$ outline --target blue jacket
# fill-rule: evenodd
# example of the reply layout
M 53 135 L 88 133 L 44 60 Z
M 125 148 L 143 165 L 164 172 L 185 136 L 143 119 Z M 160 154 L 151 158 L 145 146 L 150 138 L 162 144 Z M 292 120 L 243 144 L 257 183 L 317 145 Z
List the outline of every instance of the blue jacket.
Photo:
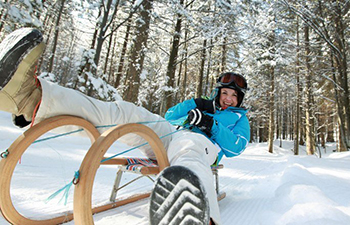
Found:
M 222 158 L 224 154 L 227 157 L 232 157 L 240 155 L 245 149 L 249 142 L 250 138 L 250 129 L 249 122 L 246 115 L 247 111 L 246 109 L 235 107 L 229 107 L 224 110 L 216 110 L 215 114 L 205 113 L 208 115 L 212 116 L 216 122 L 214 122 L 211 130 L 212 136 L 209 138 L 212 142 L 217 144 L 221 149 L 218 155 L 218 163 Z M 187 113 L 192 109 L 196 108 L 196 104 L 194 99 L 190 99 L 176 105 L 171 108 L 167 111 L 164 118 L 174 125 L 181 125 L 189 128 L 188 124 L 182 125 L 187 118 Z M 195 127 L 192 131 L 205 135 L 205 133 Z

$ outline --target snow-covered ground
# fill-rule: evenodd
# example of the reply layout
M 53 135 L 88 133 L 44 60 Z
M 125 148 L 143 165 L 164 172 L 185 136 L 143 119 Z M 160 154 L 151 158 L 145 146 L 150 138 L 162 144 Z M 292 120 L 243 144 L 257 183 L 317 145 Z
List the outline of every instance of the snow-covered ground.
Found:
M 266 143 L 260 144 L 250 144 L 246 151 L 239 157 L 222 160 L 225 168 L 220 171 L 220 189 L 226 192 L 227 197 L 219 203 L 224 225 L 270 224 L 308 224 L 321 225 L 350 224 L 350 152 L 340 153 L 333 153 L 334 144 L 329 144 L 321 159 L 314 156 L 306 156 L 301 146 L 301 156 L 294 156 L 291 151 L 292 145 L 291 141 L 284 141 L 281 149 L 277 141 L 275 147 L 275 153 L 269 155 Z M 46 199 L 53 193 L 71 181 L 90 145 L 89 139 L 73 136 L 69 136 L 34 144 L 26 151 L 15 170 L 11 186 L 12 201 L 17 210 L 22 214 L 32 219 L 39 219 L 48 218 L 67 211 L 72 211 L 73 205 L 73 187 L 71 188 L 67 205 L 60 201 L 61 194 L 47 203 Z M 93 216 L 96 224 L 124 224 L 133 225 L 148 224 L 148 201 L 147 199 Z M 116 166 L 101 166 L 94 183 L 93 204 L 99 205 L 107 201 L 114 181 Z M 5 151 L 10 145 L 24 130 L 16 128 L 11 124 L 11 115 L 0 111 L 0 152 Z M 120 191 L 120 196 L 124 197 L 130 193 L 143 192 L 152 189 L 152 182 L 146 178 L 138 180 L 134 185 Z M 116 153 L 127 147 L 117 143 L 107 153 Z M 0 225 L 9 224 L 4 218 L 0 217 Z M 134 175 L 126 175 L 121 182 L 125 182 Z M 136 150 L 128 155 L 140 155 Z M 74 224 L 73 221 L 66 224 Z

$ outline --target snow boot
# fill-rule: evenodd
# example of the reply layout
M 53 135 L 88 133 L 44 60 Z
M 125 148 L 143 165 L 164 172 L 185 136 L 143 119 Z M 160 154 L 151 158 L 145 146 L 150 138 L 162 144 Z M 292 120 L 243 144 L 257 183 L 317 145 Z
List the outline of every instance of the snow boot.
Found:
M 176 225 L 183 224 L 194 225 L 192 224 L 201 225 L 208 225 L 210 221 L 209 209 L 209 205 L 204 188 L 199 179 L 192 171 L 182 166 L 172 166 L 163 170 L 159 175 L 155 183 L 155 185 L 150 198 L 150 206 L 149 210 L 150 222 L 151 225 Z
M 45 47 L 42 35 L 38 30 L 30 28 L 21 28 L 8 35 L 0 44 L 0 110 L 12 113 L 15 117 L 14 122 L 18 117 L 31 122 L 35 108 L 40 101 L 41 97 L 41 88 L 35 74 L 37 61 L 43 52 Z

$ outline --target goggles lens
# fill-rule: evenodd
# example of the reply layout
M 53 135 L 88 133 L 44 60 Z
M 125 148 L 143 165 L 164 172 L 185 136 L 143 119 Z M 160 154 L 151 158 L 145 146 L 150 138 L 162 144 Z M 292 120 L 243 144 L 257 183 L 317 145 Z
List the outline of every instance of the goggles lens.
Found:
M 238 74 L 232 73 L 226 73 L 219 78 L 219 82 L 223 85 L 231 85 L 233 83 L 238 87 L 242 89 L 247 89 L 247 83 L 244 77 Z

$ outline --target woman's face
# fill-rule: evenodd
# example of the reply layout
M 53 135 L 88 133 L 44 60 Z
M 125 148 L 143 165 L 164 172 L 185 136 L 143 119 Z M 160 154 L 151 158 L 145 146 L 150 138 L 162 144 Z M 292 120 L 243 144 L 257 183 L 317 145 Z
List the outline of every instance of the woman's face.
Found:
M 220 93 L 220 97 L 219 102 L 222 109 L 226 109 L 228 107 L 233 106 L 233 107 L 237 106 L 238 102 L 238 100 L 237 91 L 229 88 L 221 88 Z

